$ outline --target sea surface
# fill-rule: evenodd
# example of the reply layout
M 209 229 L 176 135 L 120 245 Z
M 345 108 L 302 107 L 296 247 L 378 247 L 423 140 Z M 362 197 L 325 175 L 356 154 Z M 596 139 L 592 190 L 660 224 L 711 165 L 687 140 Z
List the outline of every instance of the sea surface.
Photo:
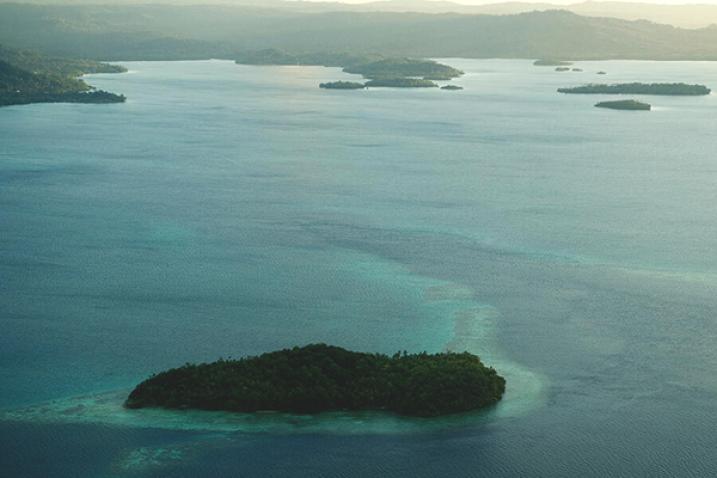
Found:
M 385 89 L 330 91 L 318 89 L 319 82 L 354 78 L 336 69 L 316 67 L 252 67 L 225 61 L 124 63 L 129 74 L 88 76 L 91 85 L 128 96 L 128 103 L 112 105 L 49 104 L 0 108 L 0 475 L 20 478 L 195 477 L 717 477 L 717 97 L 649 97 L 653 112 L 632 112 L 595 109 L 593 103 L 615 97 L 557 94 L 556 88 L 600 81 L 691 82 L 717 88 L 717 64 L 706 62 L 579 62 L 583 72 L 560 73 L 522 61 L 445 59 L 467 73 L 455 81 L 464 91 Z M 435 420 L 404 419 L 382 414 L 329 414 L 312 417 L 124 410 L 120 403 L 134 385 L 152 373 L 185 363 L 248 355 L 311 342 L 327 342 L 356 350 L 377 352 L 467 350 L 478 354 L 508 379 L 505 401 L 489 411 Z

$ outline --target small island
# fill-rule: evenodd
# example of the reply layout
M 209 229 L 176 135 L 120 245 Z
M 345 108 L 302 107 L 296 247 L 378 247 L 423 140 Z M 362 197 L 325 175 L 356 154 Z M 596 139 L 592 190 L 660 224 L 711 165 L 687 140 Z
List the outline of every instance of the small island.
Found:
M 318 87 L 325 89 L 335 89 L 348 90 L 363 89 L 366 87 L 364 83 L 344 81 L 337 81 L 333 82 L 321 83 Z
M 572 68 L 572 71 L 575 72 L 583 72 L 583 69 L 579 68 Z
M 572 94 L 619 94 L 642 95 L 664 95 L 687 96 L 697 96 L 710 94 L 711 90 L 703 85 L 679 83 L 654 83 L 650 84 L 640 83 L 628 83 L 624 84 L 592 84 L 583 86 L 567 88 L 559 88 L 557 91 L 561 93 Z
M 649 111 L 651 110 L 651 105 L 646 103 L 641 102 L 634 100 L 618 100 L 616 101 L 610 101 L 600 102 L 594 105 L 595 107 L 612 109 L 619 110 Z
M 571 70 L 569 67 L 558 67 L 554 69 L 556 70 L 554 71 L 559 72 L 567 72 Z
M 408 354 L 404 352 L 392 356 L 355 352 L 324 344 L 313 344 L 235 360 L 224 360 L 200 365 L 190 364 L 154 375 L 137 386 L 128 397 L 124 406 L 131 409 L 148 408 L 214 410 L 248 413 L 262 411 L 308 414 L 331 411 L 386 411 L 408 416 L 429 417 L 466 412 L 492 406 L 500 400 L 505 390 L 505 380 L 492 368 L 485 366 L 476 355 L 468 353 Z
M 597 74 L 600 75 L 605 75 L 608 74 L 604 71 L 598 71 Z
M 414 78 L 387 78 L 385 79 L 374 79 L 365 83 L 365 87 L 381 87 L 404 88 L 426 88 L 439 87 L 436 83 L 430 80 Z
M 442 86 L 441 89 L 442 90 L 454 91 L 463 90 L 463 87 L 455 85 L 444 85 L 446 86 Z
M 555 67 L 556 66 L 560 67 L 571 66 L 573 62 L 550 59 L 541 59 L 534 61 L 533 66 L 551 66 Z

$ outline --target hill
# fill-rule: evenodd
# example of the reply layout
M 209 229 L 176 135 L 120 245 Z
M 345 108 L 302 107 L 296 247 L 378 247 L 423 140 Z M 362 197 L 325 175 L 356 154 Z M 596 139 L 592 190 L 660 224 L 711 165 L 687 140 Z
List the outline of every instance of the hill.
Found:
M 717 60 L 717 27 L 689 30 L 649 22 L 580 16 L 566 11 L 531 12 L 512 15 L 484 15 L 341 11 L 329 12 L 275 7 L 271 2 L 267 7 L 253 6 L 216 6 L 139 5 L 123 6 L 60 6 L 0 4 L 0 42 L 16 47 L 37 49 L 53 55 L 107 60 L 237 58 L 242 52 L 274 48 L 294 55 L 325 51 L 412 57 L 520 58 L 598 59 Z

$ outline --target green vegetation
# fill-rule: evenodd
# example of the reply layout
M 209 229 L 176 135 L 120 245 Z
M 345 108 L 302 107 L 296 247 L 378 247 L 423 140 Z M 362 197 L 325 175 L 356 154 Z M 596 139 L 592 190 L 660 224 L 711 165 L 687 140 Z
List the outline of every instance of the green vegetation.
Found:
M 629 59 L 672 60 L 717 60 L 717 28 L 683 29 L 661 24 L 605 18 L 592 18 L 557 10 L 504 15 L 468 15 L 456 13 L 440 14 L 339 11 L 322 11 L 320 6 L 309 2 L 262 3 L 261 7 L 245 5 L 163 5 L 151 4 L 121 5 L 115 0 L 113 5 L 96 5 L 91 2 L 81 5 L 56 5 L 0 3 L 0 43 L 19 48 L 39 50 L 50 55 L 108 60 L 155 60 L 236 58 L 236 52 L 273 48 L 298 56 L 328 48 L 360 55 L 374 51 L 388 57 L 435 58 L 461 57 L 468 58 L 537 58 L 566 60 Z M 350 64 L 342 60 L 341 67 Z
M 424 60 L 405 58 L 389 58 L 371 62 L 355 64 L 344 68 L 344 71 L 348 73 L 359 74 L 369 79 L 376 80 L 421 77 L 426 80 L 449 80 L 463 75 L 463 72 L 449 66 L 441 64 L 431 60 Z
M 344 72 L 361 75 L 370 81 L 364 83 L 339 81 L 319 84 L 320 88 L 333 89 L 357 89 L 365 87 L 397 87 L 402 88 L 425 87 L 438 87 L 432 80 L 449 80 L 462 75 L 462 71 L 432 60 L 405 58 L 385 58 L 378 55 L 358 55 L 342 53 L 317 53 L 294 55 L 275 49 L 265 49 L 252 52 L 245 52 L 235 62 L 239 63 L 260 64 L 342 66 Z
M 600 102 L 594 105 L 597 107 L 613 109 L 620 110 L 640 110 L 642 111 L 647 110 L 647 111 L 651 110 L 651 105 L 646 103 L 641 102 L 634 100 L 621 100 L 617 101 L 610 101 Z
M 662 95 L 682 95 L 693 96 L 706 95 L 710 94 L 711 90 L 703 85 L 679 83 L 655 83 L 651 84 L 637 83 L 630 83 L 626 84 L 615 84 L 611 85 L 601 84 L 592 84 L 584 86 L 568 88 L 560 88 L 557 92 L 571 94 L 621 94 Z
M 455 85 L 446 85 L 441 87 L 442 90 L 454 91 L 463 90 L 463 87 Z
M 379 79 L 371 80 L 365 83 L 365 87 L 382 87 L 405 88 L 417 88 L 438 87 L 438 85 L 431 80 L 411 78 L 390 78 L 386 79 Z
M 354 352 L 322 343 L 278 351 L 238 360 L 221 360 L 208 364 L 190 364 L 155 375 L 138 385 L 130 394 L 125 404 L 128 408 L 157 407 L 175 409 L 223 410 L 237 412 L 276 411 L 295 413 L 311 413 L 346 410 L 384 410 L 404 415 L 427 417 L 464 412 L 493 405 L 502 398 L 506 382 L 494 369 L 484 366 L 477 356 L 468 353 L 412 354 L 396 354 L 392 356 Z
M 533 65 L 536 66 L 568 66 L 572 65 L 572 62 L 556 60 L 546 59 L 540 59 L 535 61 L 534 61 Z
M 568 67 L 559 67 L 555 68 L 555 71 L 560 72 L 565 72 L 570 71 L 570 68 Z
M 597 74 L 600 75 L 605 75 L 608 74 L 604 71 L 598 71 Z
M 345 90 L 364 89 L 365 87 L 364 83 L 343 81 L 334 81 L 336 82 L 321 83 L 319 86 L 324 89 L 340 89 Z
M 87 72 L 116 72 L 125 71 L 121 67 L 90 61 L 47 58 L 36 53 L 21 51 L 0 47 L 0 106 L 18 105 L 36 103 L 116 103 L 125 101 L 125 96 L 94 90 L 77 76 Z

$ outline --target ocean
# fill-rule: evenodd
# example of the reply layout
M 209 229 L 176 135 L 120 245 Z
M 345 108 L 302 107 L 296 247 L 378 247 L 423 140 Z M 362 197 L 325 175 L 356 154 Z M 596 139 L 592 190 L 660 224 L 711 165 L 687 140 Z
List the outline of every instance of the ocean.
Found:
M 717 64 L 708 62 L 578 62 L 583 71 L 559 73 L 527 61 L 441 59 L 467 73 L 455 81 L 464 91 L 422 89 L 319 90 L 319 82 L 356 78 L 335 68 L 242 66 L 226 61 L 125 63 L 127 74 L 87 76 L 91 85 L 128 96 L 128 103 L 109 105 L 45 104 L 0 108 L 0 475 L 25 478 L 182 477 L 703 477 L 717 475 L 717 135 L 717 97 L 634 97 L 653 104 L 652 112 L 611 111 L 592 107 L 609 96 L 557 94 L 556 88 L 596 82 L 688 82 L 717 87 Z M 507 395 L 495 409 L 429 421 L 371 413 L 307 416 L 123 410 L 121 402 L 133 386 L 153 373 L 186 363 L 244 356 L 318 341 L 371 352 L 469 350 L 507 377 Z

